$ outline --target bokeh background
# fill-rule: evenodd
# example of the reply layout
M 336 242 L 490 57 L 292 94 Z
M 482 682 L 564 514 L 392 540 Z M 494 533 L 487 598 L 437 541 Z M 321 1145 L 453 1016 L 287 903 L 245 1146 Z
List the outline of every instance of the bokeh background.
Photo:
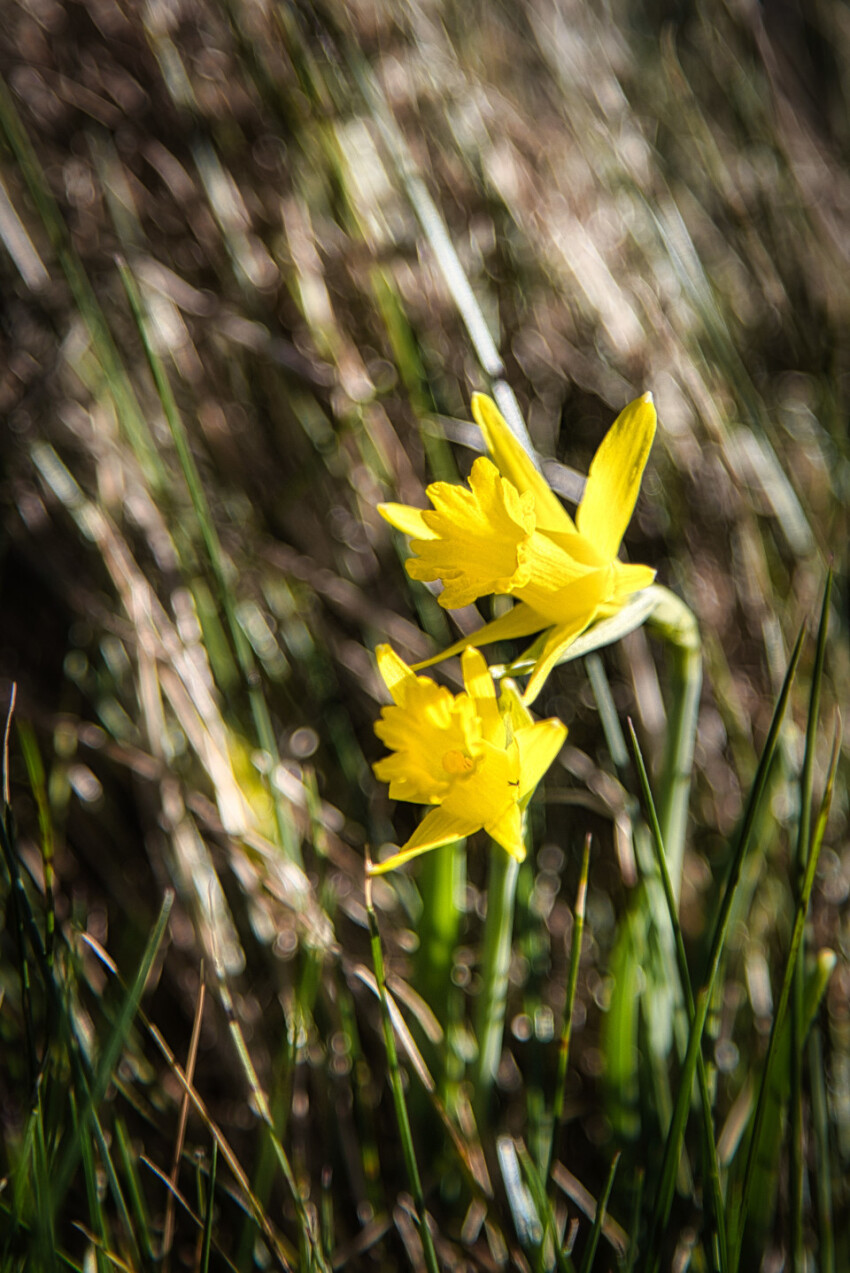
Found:
M 850 234 L 850 11 L 837 0 L 752 4 L 477 2 L 280 4 L 239 0 L 7 0 L 0 37 L 0 513 L 0 694 L 18 693 L 9 767 L 20 857 L 36 907 L 45 907 L 44 830 L 55 848 L 54 905 L 78 1017 L 95 1036 L 117 992 L 101 947 L 130 981 L 168 887 L 177 895 L 144 1007 L 180 1060 L 186 1057 L 202 979 L 211 985 L 196 1052 L 195 1083 L 277 1224 L 292 1222 L 231 1036 L 235 1017 L 301 1178 L 334 1204 L 330 1244 L 340 1263 L 394 1269 L 417 1255 L 401 1188 L 363 911 L 363 846 L 406 837 L 415 811 L 392 807 L 369 769 L 381 752 L 371 729 L 382 695 L 371 652 L 384 639 L 413 661 L 457 633 L 429 590 L 406 580 L 403 546 L 374 511 L 385 497 L 422 505 L 427 481 L 466 475 L 475 453 L 469 394 L 504 379 L 514 390 L 554 485 L 569 495 L 618 409 L 651 388 L 661 423 L 626 547 L 694 608 L 704 639 L 705 666 L 681 917 L 696 965 L 795 632 L 816 622 L 828 562 L 838 571 L 815 793 L 826 772 L 835 707 L 846 699 Z M 500 1099 L 503 1125 L 518 1135 L 552 1080 L 582 839 L 594 831 L 588 918 L 570 1075 L 565 1165 L 595 1196 L 620 1133 L 605 1094 L 609 957 L 635 882 L 631 838 L 636 783 L 613 767 L 586 671 L 578 663 L 554 676 L 537 709 L 569 724 L 569 744 L 548 782 L 537 850 L 523 877 Z M 792 922 L 789 839 L 806 706 L 805 679 L 793 703 L 779 782 L 712 1027 L 722 1113 L 730 1116 L 767 1039 L 774 973 Z M 836 1207 L 846 1200 L 850 1144 L 847 775 L 841 767 L 813 901 L 811 942 L 838 955 L 818 1024 Z M 181 1085 L 137 1022 L 107 1101 L 135 1163 L 145 1158 L 168 1177 Z M 649 760 L 658 765 L 665 732 L 665 655 L 639 631 L 603 657 L 616 709 L 633 717 Z M 2 964 L 0 1118 L 10 1173 L 29 1110 L 22 992 L 8 900 Z M 414 870 L 375 891 L 395 988 L 427 1055 L 433 1022 L 413 993 L 421 903 Z M 464 921 L 447 988 L 449 1080 L 463 1071 L 466 992 L 474 992 L 486 856 L 470 845 Z M 517 1243 L 507 1220 L 463 1241 L 439 1142 L 424 1173 L 456 1267 L 488 1268 Z M 248 1268 L 261 1249 L 232 1177 L 222 1185 L 217 1256 Z M 70 1187 L 61 1240 L 81 1259 L 85 1190 Z M 174 1260 L 193 1268 L 196 1230 L 178 1204 Z M 168 1190 L 146 1164 L 137 1168 L 149 1213 L 162 1217 Z M 208 1162 L 209 1128 L 193 1113 L 184 1154 Z M 681 1204 L 679 1246 L 693 1245 L 691 1204 Z M 612 1212 L 626 1226 L 632 1163 Z M 767 1252 L 783 1250 L 782 1193 Z M 499 357 L 473 328 L 479 310 Z

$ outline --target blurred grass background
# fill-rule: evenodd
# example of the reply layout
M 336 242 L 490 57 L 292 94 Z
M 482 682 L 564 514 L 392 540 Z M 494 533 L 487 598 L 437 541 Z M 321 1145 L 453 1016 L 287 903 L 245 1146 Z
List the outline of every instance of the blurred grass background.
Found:
M 170 1225 L 171 1267 L 309 1266 L 310 1227 L 335 1265 L 421 1268 L 389 1097 L 362 895 L 363 847 L 408 835 L 414 811 L 391 807 L 368 767 L 381 753 L 371 729 L 381 695 L 370 651 L 386 638 L 411 661 L 455 632 L 429 592 L 405 580 L 402 547 L 374 511 L 383 497 L 422 504 L 424 483 L 468 472 L 470 392 L 504 381 L 513 388 L 553 483 L 569 495 L 616 411 L 649 387 L 661 424 L 627 547 L 698 614 L 706 665 L 680 914 L 690 956 L 699 970 L 737 824 L 798 626 L 815 623 L 828 560 L 838 570 L 814 793 L 822 794 L 836 706 L 847 700 L 848 377 L 850 20 L 844 4 L 495 3 L 327 4 L 9 0 L 0 37 L 0 403 L 3 413 L 0 674 L 4 707 L 18 683 L 8 771 L 22 883 L 63 992 L 54 1003 L 26 942 L 26 909 L 6 876 L 0 1014 L 5 1243 L 8 1268 L 66 1258 L 82 1267 L 158 1267 Z M 637 1179 L 662 1118 L 651 1095 L 607 1091 L 612 945 L 634 885 L 635 774 L 612 763 L 585 668 L 569 664 L 550 683 L 538 711 L 562 716 L 571 734 L 537 819 L 537 852 L 522 872 L 498 1126 L 532 1144 L 552 1090 L 582 841 L 595 833 L 561 1158 L 573 1217 L 581 1188 L 600 1195 L 615 1147 L 623 1148 L 611 1213 L 629 1231 Z M 732 1151 L 766 1040 L 793 915 L 793 829 L 807 700 L 805 679 L 796 695 L 710 1029 L 721 1145 Z M 828 1132 L 805 1142 L 812 1203 L 806 1243 L 823 1256 L 817 1184 L 829 1166 L 833 1214 L 850 1206 L 850 1035 L 847 900 L 850 889 L 845 755 L 813 897 L 809 945 L 838 955 L 815 1031 L 805 1098 Z M 476 1169 L 460 1081 L 471 1047 L 465 1007 L 476 986 L 484 856 L 470 847 L 462 925 L 440 1001 L 417 952 L 422 903 L 416 870 L 375 885 L 392 988 Z M 425 1186 L 446 1267 L 487 1268 L 528 1258 L 502 1183 L 485 1216 L 413 1078 L 409 1086 Z M 665 724 L 663 653 L 639 631 L 603 657 L 617 712 L 633 716 L 650 767 L 659 765 Z M 700 1267 L 699 1197 L 678 1199 L 667 1259 Z M 784 1184 L 763 1225 L 764 1268 L 779 1268 L 788 1240 Z M 467 329 L 458 262 L 499 352 Z M 183 1088 L 175 1065 L 189 1066 L 204 1103 L 178 1135 Z M 146 951 L 153 965 L 143 1006 L 170 1054 L 136 1015 L 132 987 Z M 98 1110 L 99 1138 L 80 1135 L 84 1091 Z M 850 1261 L 850 1236 L 837 1227 L 837 1268 Z M 617 1248 L 603 1238 L 595 1268 L 612 1268 Z M 99 1070 L 113 1039 L 115 1075 Z M 286 1173 L 310 1198 L 296 1206 Z

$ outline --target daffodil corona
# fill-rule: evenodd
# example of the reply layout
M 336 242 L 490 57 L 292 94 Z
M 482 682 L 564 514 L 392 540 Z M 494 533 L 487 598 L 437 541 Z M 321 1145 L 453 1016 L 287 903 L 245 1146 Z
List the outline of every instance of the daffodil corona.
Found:
M 510 611 L 447 649 L 428 664 L 461 651 L 464 647 L 543 633 L 532 649 L 536 661 L 522 701 L 533 703 L 550 672 L 572 642 L 594 621 L 614 615 L 632 594 L 652 584 L 655 573 L 650 567 L 618 561 L 621 541 L 632 514 L 656 428 L 656 411 L 648 392 L 621 411 L 593 458 L 574 522 L 488 396 L 474 394 L 471 407 L 493 460 L 482 457 L 474 462 L 467 487 L 438 481 L 426 489 L 434 509 L 424 510 L 393 503 L 379 505 L 379 511 L 393 526 L 410 536 L 414 555 L 406 565 L 412 579 L 443 582 L 440 604 L 446 608 L 460 607 L 492 593 L 510 594 L 517 602 Z
M 499 698 L 483 656 L 473 647 L 463 651 L 462 663 L 465 691 L 456 696 L 427 677 L 417 676 L 387 644 L 377 648 L 378 667 L 394 703 L 383 708 L 374 731 L 393 753 L 376 763 L 374 771 L 379 780 L 387 782 L 391 798 L 434 806 L 412 836 L 395 856 L 369 867 L 371 874 L 384 873 L 425 852 L 484 829 L 511 856 L 521 862 L 525 856 L 521 818 L 528 799 L 561 748 L 568 731 L 557 718 L 534 722 L 510 680 L 503 682 Z

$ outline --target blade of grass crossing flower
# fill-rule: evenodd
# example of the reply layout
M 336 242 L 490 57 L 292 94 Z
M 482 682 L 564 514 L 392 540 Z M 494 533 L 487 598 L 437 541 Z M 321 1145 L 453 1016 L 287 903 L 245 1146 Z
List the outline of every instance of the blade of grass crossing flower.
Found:
M 733 1273 L 737 1272 L 758 1157 L 759 1145 L 768 1104 L 767 1095 L 779 1049 L 780 1033 L 795 983 L 797 962 L 802 944 L 810 898 L 829 814 L 840 752 L 840 736 L 837 730 L 825 792 L 809 848 L 809 854 L 796 911 L 788 957 L 781 990 L 775 1012 L 757 1100 L 735 1229 L 735 1257 L 729 1262 Z M 805 1017 L 805 1000 L 800 1014 L 801 1028 Z
M 478 1054 L 473 1077 L 473 1105 L 480 1130 L 488 1125 L 489 1103 L 501 1056 L 504 1027 L 517 881 L 520 864 L 493 841 L 490 850 L 487 908 L 482 945 L 481 966 L 482 985 L 477 1002 L 475 1019 Z
M 656 861 L 661 877 L 674 937 L 677 971 L 688 1012 L 689 1024 L 693 1026 L 695 1014 L 695 1005 L 682 932 L 677 910 L 677 904 L 668 868 L 664 842 L 644 760 L 633 724 L 629 718 L 628 726 L 640 784 L 656 851 Z M 702 1115 L 703 1148 L 710 1189 L 711 1207 L 714 1223 L 717 1255 L 721 1273 L 725 1273 L 727 1262 L 725 1211 L 713 1124 L 711 1099 L 704 1059 L 700 1048 L 697 1054 L 697 1077 Z
M 698 1054 L 712 993 L 728 932 L 731 911 L 762 797 L 767 784 L 793 680 L 801 652 L 804 634 L 802 629 L 795 643 L 756 773 L 748 797 L 713 935 L 707 973 L 704 985 L 696 997 L 694 1019 L 690 1033 L 687 1052 L 681 1071 L 677 1098 L 665 1145 L 662 1167 L 650 1224 L 645 1268 L 652 1273 L 659 1267 L 658 1239 L 667 1222 L 674 1194 L 677 1170 L 687 1119 Z M 730 1269 L 735 1269 L 730 1243 Z
M 275 762 L 279 759 L 275 734 L 267 704 L 260 685 L 252 648 L 238 617 L 237 604 L 229 581 L 218 534 L 171 386 L 160 358 L 150 341 L 142 298 L 134 276 L 125 262 L 119 260 L 118 268 L 173 440 L 217 590 L 244 685 L 247 692 L 259 746 Z M 269 785 L 268 790 L 272 796 L 281 846 L 292 861 L 303 866 L 298 840 L 281 798 Z
M 598 1202 L 593 1225 L 586 1249 L 581 1264 L 579 1273 L 591 1273 L 592 1268 L 607 1210 L 608 1203 L 612 1189 L 620 1157 L 619 1150 L 613 1157 L 602 1195 Z
M 553 1121 L 546 1172 L 547 1178 L 551 1169 L 556 1137 L 564 1120 L 566 1084 L 574 1009 L 577 989 L 581 950 L 584 928 L 590 851 L 592 838 L 589 832 L 585 839 L 573 917 L 568 983 L 562 1031 L 559 1044 L 558 1063 L 553 1104 Z
M 422 1186 L 404 1096 L 393 1029 L 390 1014 L 384 971 L 383 956 L 376 916 L 372 902 L 372 889 L 371 880 L 367 872 L 365 883 L 365 897 L 369 924 L 373 964 L 381 1002 L 383 1029 L 389 1076 L 404 1159 L 418 1221 L 418 1228 L 428 1273 L 439 1273 L 436 1254 L 428 1222 Z
M 805 954 L 805 932 L 801 940 L 791 1004 L 791 1131 L 789 1168 L 790 1174 L 789 1189 L 791 1216 L 791 1243 L 795 1268 L 803 1268 L 803 1188 L 804 1166 L 803 1131 L 803 1074 L 802 1006 Z M 805 871 L 811 849 L 812 791 L 822 682 L 823 678 L 833 575 L 830 569 L 825 585 L 811 685 L 804 757 L 800 780 L 800 808 L 795 863 L 798 889 Z

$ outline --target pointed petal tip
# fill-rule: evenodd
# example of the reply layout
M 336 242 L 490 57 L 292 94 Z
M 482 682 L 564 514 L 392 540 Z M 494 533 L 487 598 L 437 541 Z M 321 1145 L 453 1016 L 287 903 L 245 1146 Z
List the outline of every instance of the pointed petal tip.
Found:
M 654 405 L 654 397 L 652 391 L 645 391 L 641 396 L 640 401 L 648 405 Z

